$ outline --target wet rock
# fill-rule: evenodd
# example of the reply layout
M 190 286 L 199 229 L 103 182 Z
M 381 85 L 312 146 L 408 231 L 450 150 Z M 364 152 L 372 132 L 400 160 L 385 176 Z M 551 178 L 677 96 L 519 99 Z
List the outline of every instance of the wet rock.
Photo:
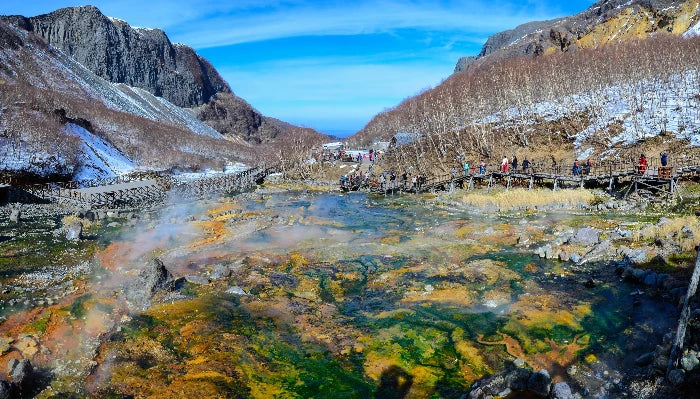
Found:
M 572 244 L 587 246 L 598 244 L 600 240 L 601 230 L 594 228 L 589 227 L 585 227 L 578 230 L 568 241 L 571 245 Z
M 524 391 L 527 387 L 528 381 L 532 373 L 528 370 L 520 367 L 517 367 L 507 372 L 504 376 L 504 380 L 507 387 L 515 391 Z
M 684 370 L 690 372 L 688 371 L 692 371 L 695 369 L 700 365 L 700 361 L 695 354 L 688 353 L 681 357 L 681 364 Z
M 12 374 L 14 370 L 17 366 L 19 364 L 19 360 L 15 358 L 13 358 L 8 361 L 8 375 L 12 375 Z
M 21 217 L 21 213 L 19 209 L 15 208 L 16 209 L 12 209 L 9 216 L 9 221 L 12 223 L 17 223 L 19 222 Z
M 550 391 L 551 378 L 549 374 L 546 370 L 541 370 L 537 372 L 532 374 L 531 374 L 527 382 L 527 390 L 538 395 L 545 397 L 549 395 Z
M 220 264 L 216 264 L 218 265 L 215 265 L 213 270 L 211 274 L 211 278 L 214 280 L 218 280 L 225 279 L 231 276 L 231 268 L 226 265 Z
M 244 296 L 248 296 L 249 294 L 247 293 L 241 288 L 237 286 L 232 286 L 234 287 L 231 287 L 225 291 L 228 294 Z
M 625 259 L 630 262 L 636 264 L 640 264 L 646 262 L 647 258 L 647 253 L 646 249 L 642 248 L 632 249 L 624 246 L 620 246 L 618 250 L 619 254 Z
M 635 359 L 635 364 L 640 367 L 643 367 L 648 365 L 651 364 L 654 359 L 654 352 L 650 352 L 641 355 Z
M 651 271 L 645 275 L 643 282 L 645 285 L 652 286 L 656 286 L 657 282 L 657 275 L 655 272 Z
M 585 288 L 590 289 L 595 288 L 596 284 L 594 280 L 591 278 L 587 279 L 583 284 Z
M 17 396 L 17 395 L 12 384 L 8 381 L 3 379 L 4 380 L 0 380 L 0 399 L 9 399 Z
M 668 379 L 670 383 L 674 386 L 679 386 L 684 383 L 685 377 L 685 371 L 682 369 L 673 369 L 668 375 Z
M 613 246 L 609 240 L 605 240 L 596 245 L 596 246 L 583 256 L 581 260 L 576 263 L 581 264 L 593 261 L 609 259 L 615 256 L 616 252 L 615 248 Z
M 569 385 L 565 382 L 560 382 L 553 385 L 552 390 L 550 396 L 551 399 L 574 399 L 574 396 Z
M 70 223 L 67 228 L 66 235 L 66 239 L 70 241 L 78 241 L 82 239 L 83 229 L 83 225 L 81 221 L 77 220 Z
M 572 262 L 577 263 L 581 261 L 582 257 L 577 253 L 571 253 L 569 257 Z
M 26 388 L 31 387 L 34 385 L 35 376 L 33 367 L 28 359 L 21 359 L 13 370 L 11 374 L 13 383 L 17 385 L 22 390 Z
M 138 307 L 145 307 L 150 303 L 150 299 L 158 292 L 163 292 L 172 291 L 175 287 L 175 281 L 171 273 L 164 265 L 160 259 L 154 257 L 139 274 L 136 280 L 127 290 L 127 297 L 132 304 Z
M 20 352 L 24 358 L 32 358 L 39 350 L 39 344 L 35 338 L 28 335 L 24 335 L 19 338 L 14 344 L 14 348 Z
M 186 281 L 192 284 L 199 285 L 206 285 L 210 283 L 210 281 L 207 277 L 195 275 L 186 275 L 185 278 Z

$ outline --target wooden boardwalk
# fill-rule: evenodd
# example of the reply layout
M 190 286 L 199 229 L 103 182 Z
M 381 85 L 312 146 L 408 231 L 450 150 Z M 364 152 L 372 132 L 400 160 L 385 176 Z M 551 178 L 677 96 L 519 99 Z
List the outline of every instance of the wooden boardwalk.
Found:
M 113 177 L 109 178 L 27 185 L 10 179 L 0 179 L 0 184 L 11 188 L 21 193 L 22 200 L 31 202 L 36 201 L 55 202 L 90 207 L 108 207 L 126 205 L 136 205 L 148 202 L 155 202 L 162 201 L 170 195 L 179 199 L 195 199 L 219 193 L 241 191 L 249 188 L 262 181 L 274 169 L 270 168 L 252 168 L 241 172 L 201 177 L 185 181 L 180 181 L 171 176 L 165 176 L 154 173 L 143 173 L 138 175 Z
M 462 171 L 434 176 L 419 181 L 414 185 L 410 177 L 404 182 L 399 175 L 393 183 L 387 178 L 382 184 L 376 176 L 369 179 L 350 179 L 339 187 L 344 191 L 367 190 L 371 192 L 385 194 L 397 192 L 421 193 L 452 190 L 456 188 L 461 188 L 470 190 L 479 187 L 493 187 L 497 185 L 504 186 L 508 189 L 512 187 L 522 187 L 530 190 L 536 187 L 550 187 L 555 191 L 563 187 L 606 187 L 610 193 L 621 183 L 631 183 L 625 195 L 637 190 L 644 189 L 660 195 L 681 196 L 678 186 L 678 180 L 685 178 L 697 178 L 700 173 L 700 157 L 683 157 L 682 161 L 664 167 L 655 165 L 650 162 L 644 173 L 633 162 L 616 161 L 598 162 L 589 168 L 581 167 L 581 173 L 576 175 L 572 173 L 572 166 L 551 165 L 534 167 L 523 170 L 500 171 L 500 165 L 486 165 L 482 174 L 472 167 L 466 174 Z

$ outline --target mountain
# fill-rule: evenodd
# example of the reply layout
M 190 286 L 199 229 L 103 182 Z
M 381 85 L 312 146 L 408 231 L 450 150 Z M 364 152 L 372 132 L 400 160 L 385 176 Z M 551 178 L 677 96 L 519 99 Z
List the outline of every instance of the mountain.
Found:
M 0 135 L 0 170 L 44 176 L 54 174 L 69 178 L 80 178 L 110 176 L 136 168 L 159 169 L 182 166 L 220 167 L 227 162 L 250 161 L 250 146 L 239 139 L 226 137 L 196 118 L 193 113 L 143 89 L 106 81 L 63 52 L 47 44 L 43 38 L 6 20 L 0 20 Z
M 594 4 L 588 9 L 570 17 L 551 20 L 530 22 L 494 35 L 487 40 L 479 54 L 474 57 L 464 57 L 457 61 L 455 72 L 464 71 L 500 61 L 515 56 L 534 56 L 594 48 L 609 43 L 648 38 L 663 32 L 679 35 L 695 27 L 700 19 L 700 1 L 696 0 L 679 1 L 674 0 L 604 0 Z
M 33 17 L 15 16 L 0 17 L 3 21 L 39 36 L 49 45 L 60 50 L 96 75 L 109 82 L 122 84 L 140 89 L 180 107 L 191 108 L 200 120 L 229 137 L 238 137 L 255 144 L 273 141 L 290 126 L 263 115 L 244 100 L 237 97 L 212 65 L 187 45 L 171 42 L 165 33 L 159 29 L 132 27 L 127 22 L 106 16 L 95 6 L 62 8 L 50 13 Z

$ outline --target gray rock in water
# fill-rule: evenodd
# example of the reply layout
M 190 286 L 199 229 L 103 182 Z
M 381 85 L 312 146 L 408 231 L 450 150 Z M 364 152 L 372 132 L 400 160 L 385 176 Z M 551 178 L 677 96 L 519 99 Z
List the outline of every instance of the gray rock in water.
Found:
M 230 277 L 231 273 L 231 268 L 226 265 L 220 264 L 216 264 L 211 274 L 211 278 L 214 280 L 226 279 L 226 278 Z
M 232 286 L 234 287 L 231 287 L 225 291 L 228 294 L 238 295 L 243 296 L 247 296 L 248 294 L 241 288 L 237 286 Z
M 150 299 L 158 292 L 163 292 L 172 291 L 175 287 L 175 281 L 171 273 L 164 265 L 160 259 L 154 257 L 139 274 L 136 280 L 127 290 L 127 299 L 135 306 L 141 308 L 147 307 L 150 303 Z
M 616 250 L 609 240 L 604 240 L 597 245 L 582 257 L 582 259 L 576 263 L 581 264 L 592 261 L 603 260 L 610 259 L 616 255 Z
M 504 380 L 507 387 L 515 391 L 522 391 L 526 389 L 528 381 L 532 373 L 528 370 L 524 368 L 518 367 L 507 372 L 504 376 Z
M 594 228 L 589 227 L 585 227 L 580 229 L 569 239 L 569 243 L 572 244 L 587 246 L 598 244 L 600 238 L 601 230 Z
M 210 281 L 207 277 L 195 275 L 185 275 L 185 280 L 190 283 L 197 285 L 206 285 L 210 283 Z
M 697 368 L 700 363 L 696 355 L 689 353 L 682 356 L 681 360 L 681 364 L 684 370 L 689 371 L 687 372 L 692 371 Z
M 574 396 L 571 390 L 569 385 L 565 382 L 560 382 L 553 385 L 550 397 L 552 399 L 574 399 Z
M 549 396 L 551 385 L 551 378 L 547 370 L 540 370 L 530 376 L 527 382 L 527 390 L 538 395 L 545 397 Z
M 654 352 L 650 352 L 641 355 L 635 359 L 635 364 L 638 366 L 643 367 L 648 365 L 651 364 L 654 359 Z
M 668 377 L 669 381 L 673 386 L 677 386 L 681 385 L 684 381 L 685 377 L 685 371 L 682 369 L 674 369 L 669 373 Z
M 82 237 L 83 229 L 83 225 L 81 221 L 77 220 L 72 222 L 68 225 L 66 235 L 66 239 L 72 241 L 79 241 Z
M 13 370 L 11 374 L 14 385 L 15 384 L 21 389 L 32 386 L 34 382 L 34 369 L 29 360 L 27 359 L 21 359 Z
M 581 260 L 581 255 L 580 255 L 577 253 L 571 253 L 569 257 L 572 262 L 577 263 Z
M 20 210 L 15 208 L 16 209 L 12 209 L 9 216 L 9 221 L 13 223 L 18 223 L 21 217 L 21 212 Z

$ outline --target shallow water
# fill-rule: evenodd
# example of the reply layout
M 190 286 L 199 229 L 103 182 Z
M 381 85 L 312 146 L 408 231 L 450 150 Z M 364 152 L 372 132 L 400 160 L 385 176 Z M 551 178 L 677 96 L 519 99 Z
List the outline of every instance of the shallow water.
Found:
M 671 325 L 675 308 L 632 293 L 638 289 L 619 282 L 610 267 L 579 268 L 534 257 L 531 249 L 515 245 L 523 231 L 542 243 L 567 225 L 606 223 L 594 215 L 526 214 L 487 215 L 438 207 L 412 195 L 388 198 L 357 193 L 345 195 L 294 192 L 256 195 L 251 199 L 205 201 L 166 212 L 161 222 L 130 232 L 97 255 L 108 276 L 95 283 L 87 307 L 108 304 L 122 310 L 115 287 L 128 283 L 147 258 L 157 255 L 176 276 L 191 274 L 206 275 L 217 264 L 231 265 L 232 277 L 202 286 L 186 284 L 174 295 L 157 298 L 147 311 L 126 315 L 126 311 L 101 312 L 99 317 L 114 319 L 111 338 L 97 349 L 95 367 L 86 383 L 91 395 L 131 394 L 140 397 L 167 397 L 195 394 L 201 397 L 411 397 L 460 397 L 477 378 L 499 371 L 518 357 L 534 369 L 547 368 L 556 380 L 564 380 L 581 389 L 613 384 L 622 385 L 636 355 L 652 350 L 662 331 Z M 224 293 L 235 285 L 249 294 L 242 296 Z M 600 283 L 587 290 L 582 283 L 592 276 Z M 575 376 L 566 370 L 572 366 L 584 371 Z M 188 214 L 196 216 L 194 221 L 182 222 Z

